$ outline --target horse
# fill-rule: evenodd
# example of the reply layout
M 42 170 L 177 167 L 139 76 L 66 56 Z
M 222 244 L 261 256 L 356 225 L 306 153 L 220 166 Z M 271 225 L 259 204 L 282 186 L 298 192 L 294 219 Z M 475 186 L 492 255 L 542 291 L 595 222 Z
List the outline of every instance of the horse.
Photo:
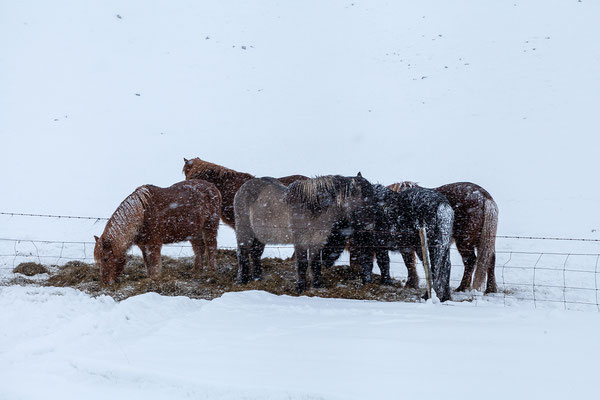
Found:
M 184 158 L 183 172 L 187 179 L 202 179 L 212 183 L 216 186 L 221 193 L 222 197 L 222 204 L 221 217 L 224 223 L 235 229 L 235 217 L 233 207 L 234 196 L 239 188 L 247 181 L 255 177 L 251 174 L 240 172 L 196 158 L 188 160 Z M 292 175 L 279 178 L 279 181 L 286 186 L 298 180 L 308 179 L 308 177 L 301 175 Z
M 495 276 L 495 243 L 498 221 L 498 208 L 496 203 L 488 192 L 480 186 L 469 182 L 458 182 L 444 185 L 433 189 L 446 197 L 454 210 L 455 216 L 453 230 L 453 238 L 464 263 L 465 269 L 462 279 L 457 291 L 464 291 L 470 288 L 474 269 L 473 288 L 481 291 L 487 272 L 487 282 L 486 293 L 494 293 L 498 291 Z M 397 192 L 412 187 L 419 187 L 416 183 L 407 181 L 393 184 L 387 187 Z
M 375 256 L 381 275 L 381 284 L 391 283 L 389 251 L 396 251 L 401 253 L 409 273 L 406 287 L 418 288 L 418 277 L 416 273 L 414 253 L 423 261 L 420 231 L 421 226 L 425 228 L 432 273 L 433 287 L 441 301 L 451 300 L 449 281 L 450 277 L 450 248 L 454 213 L 447 199 L 442 195 L 430 189 L 417 188 L 397 193 L 382 185 L 374 184 L 373 190 L 376 201 L 374 240 L 374 251 L 370 254 Z M 331 251 L 324 255 L 326 267 L 333 265 L 331 261 L 343 251 L 346 244 L 346 239 L 332 238 L 338 242 L 329 242 L 327 248 Z M 348 241 L 351 265 L 356 259 L 357 246 L 363 246 L 359 239 L 350 234 Z
M 202 180 L 190 180 L 177 183 L 167 188 L 162 188 L 151 185 L 140 186 L 121 203 L 108 221 L 101 237 L 94 236 L 95 240 L 94 256 L 96 263 L 100 268 L 101 281 L 106 284 L 113 284 L 123 271 L 126 261 L 126 252 L 134 244 L 140 248 L 149 276 L 156 277 L 161 273 L 161 248 L 163 244 L 190 240 L 195 256 L 193 272 L 198 272 L 206 260 L 209 268 L 216 268 L 215 258 L 221 206 L 221 194 L 213 184 Z
M 307 268 L 310 263 L 314 288 L 323 287 L 321 272 L 321 262 L 320 253 L 333 229 L 346 224 L 363 245 L 359 250 L 359 257 L 362 269 L 362 283 L 371 283 L 372 259 L 372 247 L 375 208 L 372 185 L 360 175 L 353 177 L 347 177 L 332 175 L 297 181 L 287 187 L 277 180 L 270 177 L 252 179 L 241 186 L 234 198 L 235 226 L 237 243 L 238 269 L 237 282 L 243 285 L 250 280 L 249 255 L 252 260 L 253 268 L 252 279 L 261 279 L 261 256 L 266 244 L 293 244 L 296 256 L 297 279 L 296 286 L 297 292 L 302 293 L 307 287 L 306 280 Z

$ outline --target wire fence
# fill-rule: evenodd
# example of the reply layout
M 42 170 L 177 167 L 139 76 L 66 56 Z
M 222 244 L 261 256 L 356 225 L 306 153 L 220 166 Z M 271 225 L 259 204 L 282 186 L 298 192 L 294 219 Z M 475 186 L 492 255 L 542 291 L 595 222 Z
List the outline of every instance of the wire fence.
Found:
M 484 297 L 487 301 L 511 305 L 515 303 L 527 303 L 535 307 L 547 306 L 581 310 L 590 309 L 600 311 L 599 280 L 600 252 L 542 251 L 512 250 L 514 243 L 521 240 L 576 242 L 583 243 L 600 242 L 596 239 L 586 239 L 528 236 L 506 236 L 498 235 L 497 238 L 504 241 L 502 249 L 496 251 L 496 266 L 495 271 L 499 292 Z M 65 241 L 1 237 L 0 242 L 0 276 L 10 276 L 13 269 L 23 262 L 35 262 L 46 265 L 63 265 L 70 261 L 94 262 L 93 253 L 95 241 Z M 192 246 L 186 243 L 164 245 L 162 254 L 172 257 L 193 257 Z M 451 277 L 451 286 L 457 287 L 462 277 L 464 270 L 462 259 L 454 247 L 451 251 L 452 270 Z M 71 219 L 104 220 L 107 218 L 0 212 L 0 215 L 26 217 Z M 405 266 L 399 254 L 393 253 L 390 260 L 392 275 L 397 279 L 405 279 L 407 275 Z M 294 246 L 286 246 L 266 246 L 265 256 L 283 258 L 291 256 Z M 472 292 L 464 294 L 455 293 L 454 298 L 478 302 L 483 299 L 481 293 Z M 349 264 L 349 258 L 346 252 L 336 264 Z M 236 250 L 233 246 L 218 246 L 224 250 Z M 131 248 L 130 254 L 137 255 L 142 254 L 135 248 Z

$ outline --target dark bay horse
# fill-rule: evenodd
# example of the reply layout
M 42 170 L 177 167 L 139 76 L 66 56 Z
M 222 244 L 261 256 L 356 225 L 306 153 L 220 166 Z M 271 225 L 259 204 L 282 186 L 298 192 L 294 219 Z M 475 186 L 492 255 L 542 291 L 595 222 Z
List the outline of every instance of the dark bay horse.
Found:
M 213 183 L 221 193 L 222 199 L 222 204 L 221 217 L 224 223 L 235 229 L 235 218 L 233 206 L 234 197 L 238 189 L 247 181 L 255 177 L 251 174 L 240 172 L 196 158 L 188 160 L 184 158 L 183 172 L 187 179 L 201 179 Z M 287 187 L 297 180 L 309 179 L 308 177 L 300 175 L 292 175 L 279 178 L 278 180 Z
M 235 196 L 234 205 L 239 268 L 238 273 L 238 282 L 242 284 L 250 281 L 249 262 L 250 255 L 254 267 L 252 277 L 259 280 L 261 273 L 261 257 L 265 244 L 293 244 L 295 248 L 297 272 L 297 291 L 301 292 L 305 290 L 307 269 L 310 263 L 314 287 L 322 287 L 321 268 L 321 252 L 332 230 L 339 226 L 347 224 L 362 245 L 358 250 L 364 284 L 371 281 L 372 259 L 373 250 L 372 246 L 375 208 L 372 185 L 361 176 L 347 177 L 332 175 L 297 181 L 287 187 L 274 178 L 254 178 L 242 185 Z
M 145 185 L 138 188 L 121 203 L 109 220 L 101 237 L 95 237 L 96 241 L 94 252 L 95 259 L 100 268 L 101 282 L 109 284 L 114 283 L 123 270 L 126 262 L 126 252 L 135 243 L 141 250 L 149 276 L 158 276 L 161 271 L 161 248 L 163 244 L 189 240 L 195 254 L 194 271 L 199 271 L 203 264 L 205 252 L 209 267 L 215 268 L 215 257 L 221 206 L 221 195 L 215 186 L 208 182 L 196 179 L 177 183 L 167 188 L 162 188 L 151 185 Z
M 495 276 L 495 242 L 498 220 L 498 207 L 490 194 L 480 186 L 469 182 L 456 182 L 432 189 L 446 196 L 454 211 L 455 215 L 453 230 L 453 238 L 464 262 L 465 269 L 462 279 L 457 291 L 469 290 L 474 269 L 473 288 L 481 291 L 487 272 L 487 282 L 486 293 L 493 293 L 498 291 Z M 408 188 L 419 187 L 414 182 L 400 182 L 387 187 L 397 192 Z
M 439 193 L 429 189 L 417 188 L 397 193 L 382 185 L 376 184 L 373 188 L 376 203 L 374 241 L 374 254 L 381 272 L 382 284 L 391 282 L 389 251 L 397 251 L 401 253 L 409 273 L 406 287 L 419 288 L 414 253 L 423 261 L 420 233 L 420 228 L 425 227 L 431 267 L 433 288 L 441 301 L 451 300 L 450 279 L 450 250 L 454 213 L 447 199 Z M 332 266 L 331 260 L 342 252 L 346 243 L 345 239 L 341 239 L 337 242 L 331 242 L 332 236 L 326 247 L 329 252 L 323 256 L 326 266 Z M 361 245 L 360 241 L 351 234 L 348 243 L 352 264 L 356 259 L 356 247 Z

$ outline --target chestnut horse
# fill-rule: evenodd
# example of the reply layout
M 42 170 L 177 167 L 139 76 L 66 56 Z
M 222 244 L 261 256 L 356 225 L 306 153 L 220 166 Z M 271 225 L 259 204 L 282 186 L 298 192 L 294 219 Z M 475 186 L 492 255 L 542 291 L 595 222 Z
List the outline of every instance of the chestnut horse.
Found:
M 189 160 L 184 158 L 183 172 L 187 179 L 201 179 L 212 183 L 217 187 L 221 194 L 222 198 L 222 204 L 221 217 L 224 223 L 235 229 L 235 218 L 233 206 L 234 197 L 239 188 L 247 181 L 255 177 L 251 174 L 240 172 L 196 158 Z M 288 186 L 297 180 L 309 179 L 308 177 L 300 175 L 294 175 L 283 177 L 278 179 L 283 185 Z
M 464 264 L 465 268 L 461 283 L 456 290 L 461 291 L 468 290 L 471 286 L 471 282 L 474 270 L 473 289 L 481 290 L 487 273 L 487 282 L 486 293 L 493 293 L 498 291 L 495 276 L 495 242 L 498 220 L 498 207 L 490 194 L 480 186 L 469 182 L 456 182 L 432 189 L 446 196 L 454 211 L 455 215 L 453 230 L 453 237 Z M 417 183 L 405 181 L 387 186 L 397 192 L 410 188 L 418 187 Z M 407 265 L 410 275 L 415 263 L 411 266 Z
M 321 268 L 321 252 L 329 237 L 340 221 L 346 222 L 361 245 L 358 256 L 361 264 L 363 283 L 371 282 L 373 231 L 375 225 L 374 212 L 376 208 L 372 185 L 361 176 L 345 177 L 334 175 L 298 181 L 287 187 L 273 177 L 251 179 L 240 187 L 234 199 L 235 225 L 238 248 L 238 283 L 242 284 L 250 281 L 249 255 L 254 267 L 252 278 L 261 279 L 261 256 L 266 244 L 293 244 L 296 256 L 297 276 L 297 291 L 300 293 L 306 289 L 306 274 L 308 265 L 311 266 L 314 287 L 322 287 Z
M 151 185 L 140 186 L 120 204 L 107 223 L 104 231 L 100 238 L 95 236 L 96 242 L 94 253 L 95 261 L 100 266 L 101 282 L 108 284 L 114 283 L 123 270 L 126 262 L 126 252 L 134 244 L 141 248 L 148 275 L 154 277 L 161 273 L 161 248 L 163 244 L 190 240 L 195 256 L 193 271 L 198 272 L 203 264 L 205 251 L 208 259 L 208 267 L 215 268 L 215 257 L 222 196 L 213 184 L 200 180 L 190 180 L 177 183 L 167 188 L 162 188 Z

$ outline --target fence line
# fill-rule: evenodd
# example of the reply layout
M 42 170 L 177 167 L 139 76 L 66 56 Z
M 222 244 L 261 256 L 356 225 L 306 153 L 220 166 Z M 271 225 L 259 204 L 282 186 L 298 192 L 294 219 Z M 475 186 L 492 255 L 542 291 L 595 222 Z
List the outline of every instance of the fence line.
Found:
M 4 212 L 0 212 L 0 215 L 10 216 L 29 217 L 65 219 L 93 220 L 97 222 L 103 220 L 107 220 L 110 218 L 104 217 L 76 216 L 65 215 L 47 214 L 26 213 Z M 571 238 L 555 237 L 533 236 L 500 235 L 496 235 L 496 238 L 505 239 L 532 240 L 566 241 L 589 242 L 596 242 L 600 243 L 600 239 L 584 238 Z M 228 225 L 221 222 L 220 226 L 230 227 Z M 310 230 L 315 228 L 306 228 Z
M 539 307 L 542 303 L 555 304 L 563 304 L 564 310 L 576 306 L 589 306 L 600 312 L 599 279 L 600 253 L 591 254 L 503 251 L 496 253 L 502 258 L 496 266 L 496 272 L 499 277 L 500 295 L 491 295 L 489 299 L 498 298 L 505 305 L 511 300 L 532 302 L 534 307 Z M 41 264 L 55 265 L 63 261 L 82 261 L 90 263 L 94 262 L 93 256 L 88 252 L 93 242 L 79 241 L 60 241 L 0 238 L 0 270 L 13 270 L 19 262 L 34 260 Z M 461 280 L 458 274 L 462 275 L 463 264 L 454 247 L 452 252 L 455 259 L 452 263 L 453 276 L 451 282 L 456 285 Z M 173 244 L 164 247 L 179 253 L 173 257 L 191 256 L 191 245 Z M 569 266 L 577 256 L 591 262 L 588 269 Z M 477 302 L 482 295 L 472 292 L 465 295 L 457 295 L 457 298 L 470 299 Z M 291 250 L 294 246 L 266 246 L 266 249 L 286 249 Z M 390 263 L 398 266 L 405 263 L 391 259 Z M 236 250 L 231 246 L 219 246 L 223 250 Z M 550 258 L 554 263 L 544 263 L 544 258 Z M 338 260 L 338 263 L 349 263 L 348 259 Z M 24 245 L 30 246 L 27 250 L 22 249 Z M 401 267 L 398 269 L 404 273 L 405 269 Z M 5 264 L 2 259 L 10 259 Z M 528 261 L 534 256 L 534 260 Z

